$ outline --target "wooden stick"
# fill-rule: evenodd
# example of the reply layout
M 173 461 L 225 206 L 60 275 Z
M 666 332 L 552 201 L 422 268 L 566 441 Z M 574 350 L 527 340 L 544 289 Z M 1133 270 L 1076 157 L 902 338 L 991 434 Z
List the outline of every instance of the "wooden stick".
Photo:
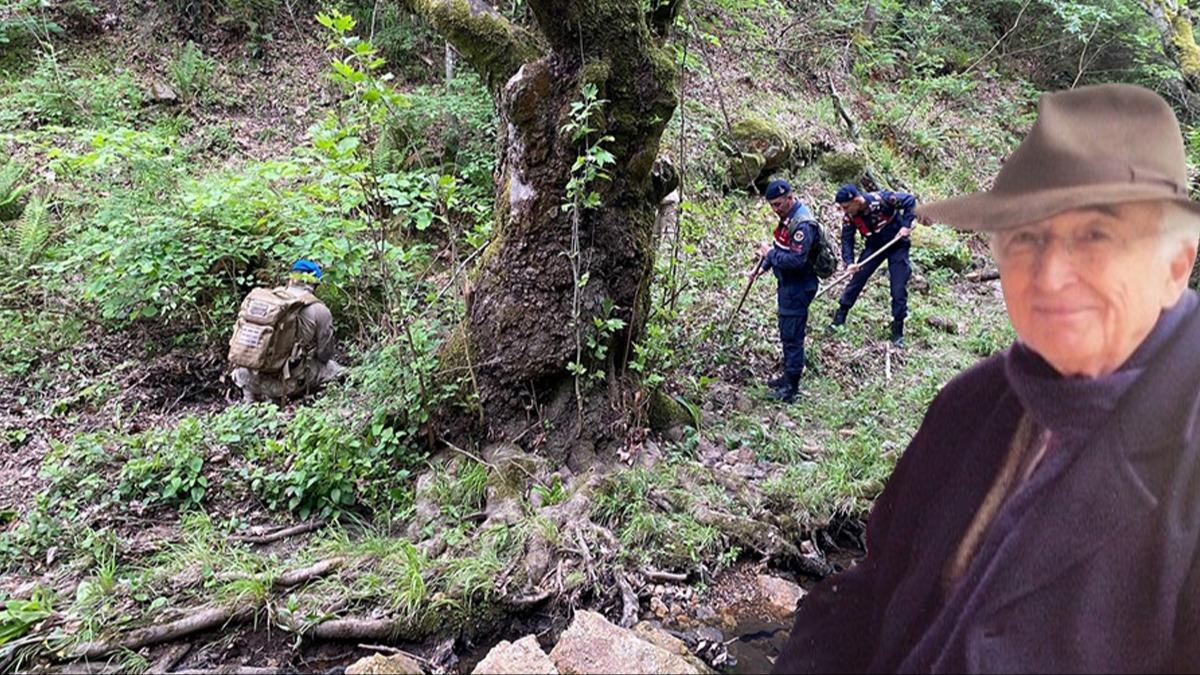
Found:
M 894 238 L 869 257 L 861 262 L 855 263 L 860 269 L 880 255 L 903 237 L 898 234 Z M 857 270 L 854 272 L 848 271 L 836 278 L 820 289 L 814 297 L 814 300 L 828 290 L 854 274 Z
M 761 265 L 761 258 L 755 261 L 755 266 L 751 273 L 749 281 L 736 307 L 729 317 L 726 327 L 727 331 L 732 328 L 734 320 L 740 312 L 746 300 L 753 285 L 762 272 Z

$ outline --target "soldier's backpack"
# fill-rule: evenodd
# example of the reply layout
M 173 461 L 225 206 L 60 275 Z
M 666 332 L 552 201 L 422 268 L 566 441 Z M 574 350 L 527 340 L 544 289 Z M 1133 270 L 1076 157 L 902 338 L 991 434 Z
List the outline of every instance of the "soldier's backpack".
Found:
M 816 235 L 816 243 L 810 253 L 810 259 L 813 271 L 819 278 L 824 279 L 830 278 L 836 271 L 838 266 L 838 257 L 823 227 L 817 222 L 813 220 L 808 221 Z
M 284 288 L 256 288 L 247 295 L 240 308 L 234 330 L 229 345 L 228 359 L 231 368 L 240 366 L 257 372 L 270 374 L 282 372 L 285 379 L 289 376 L 289 362 L 300 356 L 301 346 L 297 339 L 299 313 L 306 307 L 320 301 L 310 293 L 294 295 Z

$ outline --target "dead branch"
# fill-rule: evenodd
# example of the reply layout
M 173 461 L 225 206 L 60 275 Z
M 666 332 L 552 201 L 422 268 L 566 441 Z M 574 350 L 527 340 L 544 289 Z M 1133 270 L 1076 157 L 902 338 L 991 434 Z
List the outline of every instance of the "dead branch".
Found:
M 1022 5 L 1012 26 L 1004 32 L 988 51 L 965 68 L 962 72 L 962 74 L 968 73 L 985 60 L 1011 35 L 1019 25 L 1022 17 L 1028 7 L 1031 3 L 1031 0 L 1025 0 Z
M 616 572 L 616 581 L 621 593 L 622 601 L 622 613 L 619 625 L 623 628 L 630 628 L 638 621 L 640 610 L 640 605 L 638 597 L 622 571 Z
M 229 538 L 238 542 L 254 544 L 264 544 L 271 543 L 294 536 L 311 532 L 323 527 L 328 521 L 322 520 L 316 520 L 280 529 L 261 535 L 235 535 Z
M 644 569 L 640 571 L 646 579 L 663 583 L 683 583 L 687 581 L 689 575 L 685 573 L 674 573 L 649 569 Z

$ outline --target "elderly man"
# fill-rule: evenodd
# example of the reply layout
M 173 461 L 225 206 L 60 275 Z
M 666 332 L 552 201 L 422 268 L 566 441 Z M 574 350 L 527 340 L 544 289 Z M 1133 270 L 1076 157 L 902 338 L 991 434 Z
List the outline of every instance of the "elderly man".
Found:
M 1164 672 L 1200 670 L 1200 302 L 1185 286 L 1197 253 L 1199 205 L 1188 200 L 1185 156 L 1178 124 L 1166 102 L 1148 90 L 1126 85 L 1106 85 L 1044 95 L 1031 133 L 1005 164 L 992 190 L 921 207 L 920 214 L 964 229 L 989 231 L 1016 344 L 957 377 L 941 390 L 871 513 L 865 561 L 825 581 L 803 602 L 776 672 Z

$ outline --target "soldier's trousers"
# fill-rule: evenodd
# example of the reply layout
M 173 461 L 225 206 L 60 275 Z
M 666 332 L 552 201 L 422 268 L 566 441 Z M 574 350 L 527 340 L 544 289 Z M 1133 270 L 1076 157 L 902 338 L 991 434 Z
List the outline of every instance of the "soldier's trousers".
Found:
M 888 266 L 888 272 L 891 296 L 891 309 L 893 319 L 904 319 L 908 312 L 908 301 L 907 285 L 912 273 L 909 254 L 911 246 L 910 240 L 905 239 L 896 243 L 886 254 L 871 261 L 852 276 L 842 294 L 840 303 L 848 308 L 854 305 L 869 279 L 886 259 Z M 877 252 L 878 248 L 865 247 L 857 260 L 861 262 Z
M 299 376 L 284 380 L 280 375 L 268 375 L 242 368 L 237 368 L 230 374 L 235 385 L 242 389 L 245 402 L 267 401 L 293 397 L 313 391 L 343 375 L 346 369 L 334 360 L 328 362 L 307 364 L 303 373 L 292 373 Z
M 808 317 L 808 306 L 815 296 L 817 290 L 815 286 L 806 296 L 807 301 L 801 310 L 789 312 L 789 315 L 779 315 L 778 320 L 778 326 L 783 349 L 784 363 L 783 370 L 785 377 L 798 379 L 803 372 L 805 361 L 805 341 Z

